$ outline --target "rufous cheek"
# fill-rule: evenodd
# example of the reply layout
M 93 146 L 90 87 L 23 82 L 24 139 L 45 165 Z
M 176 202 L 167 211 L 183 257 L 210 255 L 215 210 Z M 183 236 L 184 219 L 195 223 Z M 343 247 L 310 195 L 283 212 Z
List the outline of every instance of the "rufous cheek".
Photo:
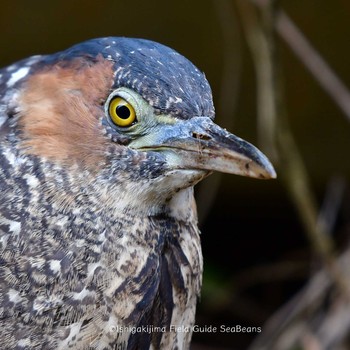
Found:
M 101 106 L 113 84 L 113 62 L 106 60 L 101 56 L 93 64 L 80 58 L 64 64 L 59 63 L 31 75 L 23 86 L 19 96 L 19 107 L 20 113 L 19 124 L 22 134 L 22 146 L 27 153 L 46 158 L 52 161 L 70 164 L 75 163 L 81 163 L 88 167 L 92 167 L 103 161 L 103 151 L 107 147 L 108 140 L 101 129 L 99 119 L 104 112 Z

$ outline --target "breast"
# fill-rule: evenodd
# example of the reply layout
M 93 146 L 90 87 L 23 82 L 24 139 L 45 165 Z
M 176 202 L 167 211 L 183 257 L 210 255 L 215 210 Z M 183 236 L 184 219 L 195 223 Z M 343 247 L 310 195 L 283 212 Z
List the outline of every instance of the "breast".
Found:
M 150 216 L 136 216 L 129 212 L 120 213 L 116 216 L 106 212 L 96 212 L 94 208 L 102 207 L 97 198 L 88 198 L 89 202 L 79 202 L 79 210 L 63 212 L 61 206 L 58 211 L 49 202 L 53 192 L 49 187 L 47 194 L 44 190 L 29 207 L 22 207 L 12 211 L 9 220 L 28 211 L 35 213 L 35 221 L 27 220 L 17 227 L 6 223 L 6 231 L 1 231 L 2 237 L 8 237 L 6 246 L 2 246 L 2 256 L 5 260 L 0 269 L 0 287 L 1 301 L 8 312 L 0 320 L 0 334 L 7 341 L 6 346 L 13 347 L 19 342 L 25 341 L 29 344 L 45 344 L 45 349 L 86 349 L 90 347 L 115 349 L 116 344 L 122 348 L 137 349 L 146 344 L 165 349 L 187 348 L 192 333 L 169 331 L 171 326 L 182 325 L 193 325 L 196 303 L 200 288 L 202 271 L 202 259 L 199 236 L 190 192 L 178 194 L 170 203 L 166 213 Z M 34 180 L 10 185 L 17 188 L 17 193 L 26 189 Z M 21 329 L 25 338 L 7 337 L 8 334 L 18 334 L 17 329 Z M 144 327 L 150 325 L 162 331 L 143 331 Z M 141 328 L 141 332 L 129 332 L 124 330 Z M 187 209 L 181 206 L 184 200 L 189 203 Z M 43 234 L 27 234 L 39 231 Z M 74 200 L 71 205 L 78 208 Z M 37 169 L 44 165 L 37 163 Z M 126 327 L 121 333 L 120 327 Z
M 88 263 L 84 291 L 97 291 L 98 298 L 90 305 L 86 307 L 87 313 L 77 322 L 68 326 L 67 336 L 62 344 L 78 349 L 87 346 L 103 347 L 107 349 L 114 349 L 116 345 L 130 349 L 138 349 L 147 346 L 162 349 L 188 348 L 192 333 L 197 299 L 200 290 L 202 271 L 202 259 L 198 228 L 191 222 L 179 220 L 164 213 L 151 217 L 135 218 L 128 217 L 118 219 L 113 228 L 100 234 L 101 249 L 99 262 Z M 177 332 L 176 328 L 186 326 L 187 332 Z M 84 297 L 84 293 L 79 294 Z

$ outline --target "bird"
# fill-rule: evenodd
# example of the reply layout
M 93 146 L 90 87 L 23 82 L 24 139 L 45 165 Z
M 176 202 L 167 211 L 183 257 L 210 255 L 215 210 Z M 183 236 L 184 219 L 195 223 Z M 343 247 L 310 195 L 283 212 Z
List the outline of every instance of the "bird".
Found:
M 0 70 L 0 336 L 2 349 L 104 349 L 189 349 L 202 282 L 203 262 L 193 186 L 215 171 L 264 179 L 276 178 L 276 173 L 269 159 L 254 146 L 214 123 L 215 114 L 211 89 L 204 73 L 180 53 L 162 44 L 147 39 L 120 37 L 106 37 L 88 40 L 56 53 L 25 58 Z

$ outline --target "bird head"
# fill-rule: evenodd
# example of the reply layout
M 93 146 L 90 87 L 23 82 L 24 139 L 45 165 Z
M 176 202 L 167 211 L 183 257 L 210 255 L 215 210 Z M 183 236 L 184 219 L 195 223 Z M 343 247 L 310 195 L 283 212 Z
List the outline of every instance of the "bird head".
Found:
M 269 160 L 254 146 L 213 123 L 214 113 L 211 89 L 204 75 L 190 61 L 170 48 L 149 40 L 109 37 L 85 42 L 53 55 L 35 56 L 21 63 L 21 68 L 7 78 L 8 87 L 16 89 L 16 122 L 19 130 L 21 149 L 28 155 L 36 157 L 61 168 L 75 169 L 78 177 L 85 176 L 92 183 L 102 184 L 106 195 L 118 201 L 114 195 L 122 196 L 120 188 L 124 189 L 125 199 L 131 192 L 136 201 L 146 197 L 162 202 L 180 190 L 192 186 L 213 171 L 218 171 L 264 179 L 275 178 L 275 172 Z

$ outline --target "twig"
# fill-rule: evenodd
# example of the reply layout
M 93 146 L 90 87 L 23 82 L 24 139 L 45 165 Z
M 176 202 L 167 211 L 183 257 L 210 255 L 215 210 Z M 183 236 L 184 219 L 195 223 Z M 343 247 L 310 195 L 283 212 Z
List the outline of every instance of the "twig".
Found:
M 346 186 L 346 182 L 344 178 L 340 176 L 335 176 L 330 179 L 328 184 L 326 192 L 320 212 L 318 218 L 317 223 L 317 227 L 326 232 L 332 232 L 335 224 L 336 219 L 338 215 L 341 204 Z
M 295 343 L 302 340 L 308 329 L 305 324 L 316 326 L 319 330 L 314 331 L 319 339 L 322 339 L 322 343 L 336 340 L 339 344 L 347 334 L 346 330 L 350 328 L 349 306 L 347 298 L 342 298 L 336 299 L 335 303 L 340 303 L 337 308 L 347 311 L 332 315 L 333 324 L 329 325 L 329 313 L 332 313 L 332 306 L 329 307 L 330 311 L 321 313 L 321 307 L 334 284 L 334 280 L 330 276 L 327 269 L 323 269 L 313 275 L 305 287 L 294 297 L 271 317 L 264 326 L 263 332 L 256 338 L 250 346 L 248 350 L 262 350 L 287 349 L 295 347 Z M 337 267 L 345 278 L 350 279 L 350 251 L 348 250 L 336 260 Z M 319 328 L 314 321 L 318 317 Z M 327 328 L 327 334 L 323 331 Z M 284 346 L 279 345 L 283 342 Z
M 326 292 L 334 285 L 339 292 L 343 299 L 349 302 L 350 292 L 346 270 L 341 269 L 337 264 L 333 241 L 329 233 L 330 225 L 322 224 L 318 220 L 316 199 L 309 183 L 308 175 L 293 136 L 290 130 L 283 95 L 283 89 L 279 67 L 280 63 L 275 48 L 275 39 L 273 33 L 274 22 L 279 11 L 275 11 L 273 0 L 251 0 L 260 5 L 258 14 L 257 8 L 243 0 L 236 0 L 240 13 L 248 44 L 251 51 L 257 74 L 257 83 L 258 89 L 265 89 L 265 99 L 258 99 L 258 116 L 269 111 L 276 114 L 270 119 L 276 123 L 273 127 L 273 139 L 270 143 L 275 142 L 279 164 L 279 174 L 283 180 L 304 224 L 305 230 L 312 246 L 324 263 L 325 275 L 318 275 L 318 280 L 314 280 L 311 288 L 299 300 L 295 300 L 284 309 L 282 317 L 274 318 L 274 334 L 269 333 L 269 339 L 265 339 L 265 346 L 253 346 L 252 349 L 286 349 L 297 340 L 300 342 L 305 334 L 305 325 L 304 319 L 300 319 L 296 324 L 292 323 L 307 309 L 312 314 L 316 314 L 324 300 Z M 350 328 L 350 321 L 346 324 L 345 329 Z M 334 339 L 333 332 L 329 338 Z M 342 316 L 343 322 L 347 321 Z M 262 337 L 266 336 L 265 330 Z M 270 103 L 274 104 L 272 109 Z
M 315 196 L 311 189 L 307 172 L 288 124 L 287 114 L 283 97 L 283 86 L 279 69 L 279 60 L 276 53 L 273 27 L 270 22 L 275 20 L 274 14 L 278 13 L 273 8 L 273 1 L 264 1 L 265 6 L 260 8 L 260 18 L 255 7 L 245 0 L 237 0 L 236 3 L 242 18 L 242 23 L 249 47 L 252 53 L 253 60 L 257 73 L 257 88 L 267 90 L 265 99 L 258 99 L 258 118 L 268 110 L 275 115 L 270 118 L 276 124 L 272 126 L 274 131 L 273 135 L 274 139 L 267 142 L 271 145 L 274 141 L 278 150 L 279 169 L 278 173 L 283 180 L 293 201 L 305 228 L 306 233 L 313 248 L 327 267 L 339 289 L 350 297 L 350 288 L 347 280 L 337 268 L 335 263 L 334 244 L 332 238 L 324 228 L 317 224 L 318 209 Z M 268 77 L 260 72 L 266 72 L 271 75 Z M 267 137 L 272 137 L 270 132 Z M 270 107 L 273 102 L 273 108 Z
M 267 143 L 271 144 L 275 143 L 278 150 L 279 169 L 279 173 L 283 178 L 303 222 L 309 237 L 316 251 L 327 261 L 331 259 L 333 246 L 332 242 L 328 236 L 316 230 L 317 208 L 315 197 L 310 188 L 308 176 L 292 134 L 288 125 L 286 112 L 282 95 L 283 90 L 280 75 L 278 75 L 278 67 L 279 63 L 276 57 L 272 33 L 266 34 L 266 31 L 271 30 L 262 24 L 255 7 L 245 0 L 237 0 L 236 2 L 242 19 L 242 23 L 249 47 L 251 51 L 257 74 L 257 81 L 258 95 L 263 94 L 267 98 L 258 98 L 258 102 L 257 111 L 259 119 L 266 120 L 265 114 L 269 112 L 273 114 L 269 119 L 274 121 L 272 123 L 273 135 L 268 132 L 268 137 L 272 139 Z
M 312 74 L 316 80 L 320 85 L 328 94 L 348 118 L 350 120 L 350 92 L 349 90 L 323 58 L 312 46 L 295 24 L 288 16 L 286 13 L 281 10 L 278 14 L 276 20 L 276 29 L 280 35 L 290 47 L 292 51 Z
M 283 10 L 279 9 L 278 13 L 276 13 L 276 19 L 274 24 L 278 33 L 283 39 L 290 46 L 291 50 L 310 72 L 323 89 L 324 89 L 337 105 L 343 112 L 348 119 L 350 119 L 350 91 L 324 59 L 311 44 L 288 15 Z M 264 8 L 269 0 L 250 0 L 262 9 Z
M 256 73 L 258 117 L 258 131 L 259 143 L 261 147 L 275 163 L 278 160 L 275 140 L 277 111 L 276 95 L 272 93 L 274 89 L 275 80 L 273 62 L 274 48 L 270 45 L 273 41 L 265 39 L 270 36 L 270 31 L 260 25 L 258 15 L 255 9 L 247 1 L 239 0 L 235 2 L 242 21 L 243 29 L 249 48 L 251 51 Z

